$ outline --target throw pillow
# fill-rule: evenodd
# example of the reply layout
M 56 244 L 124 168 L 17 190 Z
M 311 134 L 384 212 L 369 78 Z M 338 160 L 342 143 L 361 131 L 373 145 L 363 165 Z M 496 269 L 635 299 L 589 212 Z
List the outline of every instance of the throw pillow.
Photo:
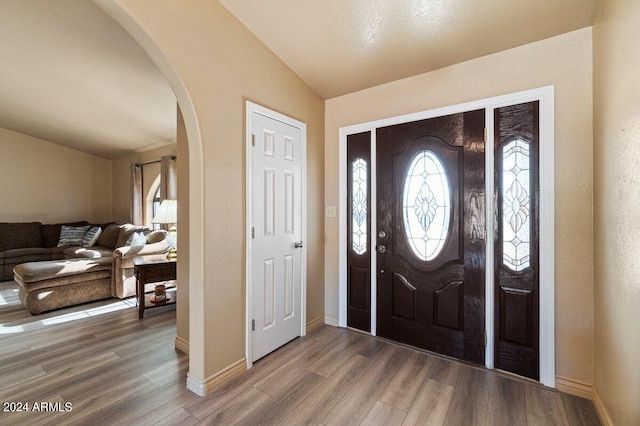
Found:
M 78 227 L 79 226 L 85 226 L 90 224 L 85 221 L 79 221 L 75 222 L 70 222 L 54 224 L 42 224 L 42 236 L 45 249 L 46 248 L 51 248 L 56 247 L 58 242 L 60 238 L 60 234 L 62 225 Z
M 139 248 L 143 247 L 146 243 L 146 238 L 143 233 L 144 232 L 134 232 L 125 243 L 126 246 L 130 246 L 133 248 Z
M 101 227 L 103 230 L 100 235 L 96 244 L 100 246 L 112 249 L 116 249 L 116 244 L 119 237 L 120 231 L 120 226 L 115 223 L 111 223 L 106 226 Z
M 154 231 L 145 232 L 145 235 L 147 240 L 147 244 L 152 244 L 165 240 L 167 234 L 167 230 L 152 230 Z
M 119 226 L 121 230 L 119 236 L 117 240 L 116 247 L 122 247 L 127 245 L 127 242 L 135 232 L 144 232 L 145 228 L 144 226 L 140 226 L 127 223 Z
M 77 227 L 64 225 L 61 228 L 60 238 L 57 245 L 58 247 L 69 246 L 81 246 L 83 241 L 84 236 L 90 227 L 89 225 Z
M 94 246 L 98 239 L 102 231 L 101 227 L 97 226 L 98 227 L 93 227 L 88 230 L 85 234 L 83 238 L 82 245 L 84 247 L 90 247 Z

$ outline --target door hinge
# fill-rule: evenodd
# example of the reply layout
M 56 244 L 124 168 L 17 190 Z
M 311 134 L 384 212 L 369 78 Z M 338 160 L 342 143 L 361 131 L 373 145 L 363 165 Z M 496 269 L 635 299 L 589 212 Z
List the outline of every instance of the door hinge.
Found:
M 255 146 L 255 134 L 252 134 L 252 146 L 256 147 Z
M 486 347 L 488 342 L 487 333 L 485 329 L 484 334 L 484 346 Z
M 255 229 L 256 228 L 252 227 L 251 234 L 251 238 L 254 239 L 255 239 Z
M 252 319 L 252 331 L 255 331 L 255 319 Z
M 484 140 L 486 144 L 487 138 L 487 129 L 485 126 L 484 131 Z

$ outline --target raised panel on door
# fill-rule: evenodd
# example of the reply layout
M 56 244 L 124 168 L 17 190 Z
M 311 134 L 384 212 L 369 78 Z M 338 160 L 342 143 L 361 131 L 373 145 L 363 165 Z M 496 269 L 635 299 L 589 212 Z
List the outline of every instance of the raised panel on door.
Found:
M 381 128 L 377 129 L 377 231 L 381 233 L 377 238 L 377 332 L 380 336 L 477 363 L 484 364 L 484 300 L 485 246 L 484 213 L 485 209 L 484 170 L 484 110 L 479 110 Z
M 535 379 L 539 379 L 539 188 L 538 162 L 539 138 L 538 101 L 495 109 L 496 134 L 495 148 L 496 218 L 495 249 L 495 364 L 497 368 Z
M 370 308 L 371 298 L 371 271 L 370 267 L 371 261 L 370 233 L 371 225 L 371 179 L 370 152 L 371 132 L 347 135 L 347 240 L 347 326 L 365 331 L 371 331 L 371 312 Z

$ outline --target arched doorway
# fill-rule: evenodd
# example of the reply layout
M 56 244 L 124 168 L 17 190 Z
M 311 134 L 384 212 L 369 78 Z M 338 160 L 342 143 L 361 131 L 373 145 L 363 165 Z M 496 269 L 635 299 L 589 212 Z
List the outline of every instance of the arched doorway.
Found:
M 202 339 L 194 339 L 191 324 L 202 323 L 204 310 L 203 257 L 204 251 L 203 222 L 203 177 L 202 142 L 195 109 L 187 90 L 179 76 L 161 49 L 143 27 L 115 0 L 95 0 L 95 3 L 125 29 L 141 46 L 161 71 L 174 93 L 178 102 L 178 131 L 177 150 L 182 166 L 178 171 L 178 181 L 182 182 L 178 190 L 178 201 L 180 208 L 178 229 L 180 229 L 178 246 L 189 248 L 182 251 L 178 268 L 178 280 L 189 284 L 185 292 L 188 296 L 179 299 L 177 309 L 177 331 L 176 344 L 180 349 L 189 351 L 189 376 L 202 380 L 205 375 L 204 349 Z M 196 386 L 187 384 L 189 388 L 199 394 Z

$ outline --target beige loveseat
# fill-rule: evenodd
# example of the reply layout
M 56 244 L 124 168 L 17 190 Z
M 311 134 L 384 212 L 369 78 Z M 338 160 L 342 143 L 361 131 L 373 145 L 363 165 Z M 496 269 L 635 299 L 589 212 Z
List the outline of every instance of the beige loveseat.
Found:
M 128 224 L 121 225 L 110 224 L 102 230 L 95 247 L 70 247 L 63 251 L 65 259 L 84 258 L 96 259 L 101 258 L 113 258 L 111 283 L 112 297 L 125 298 L 135 295 L 136 287 L 134 272 L 133 258 L 139 256 L 162 254 L 168 252 L 169 246 L 166 240 L 167 230 L 157 230 L 151 231 L 145 228 Z M 144 245 L 128 245 L 127 243 L 134 233 L 142 232 L 145 238 Z

